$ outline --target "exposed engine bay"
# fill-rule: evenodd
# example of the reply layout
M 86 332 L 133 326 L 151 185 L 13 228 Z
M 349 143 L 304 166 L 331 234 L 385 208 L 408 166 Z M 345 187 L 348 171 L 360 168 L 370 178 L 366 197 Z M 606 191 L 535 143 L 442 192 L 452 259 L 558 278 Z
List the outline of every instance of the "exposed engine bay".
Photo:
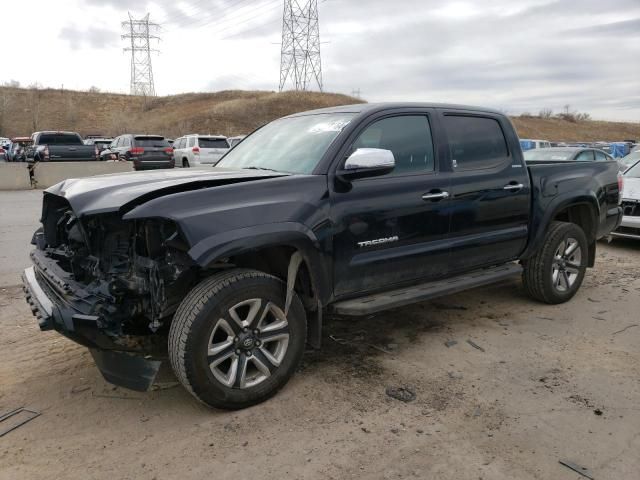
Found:
M 42 220 L 43 228 L 34 235 L 34 242 L 40 250 L 74 281 L 81 285 L 84 292 L 97 299 L 91 313 L 103 318 L 107 325 L 102 326 L 116 335 L 142 335 L 157 331 L 174 312 L 182 299 L 196 281 L 198 272 L 188 254 L 188 245 L 183 241 L 178 228 L 173 222 L 164 219 L 124 220 L 118 212 L 90 215 L 79 219 L 74 213 L 66 199 L 52 194 L 46 194 L 44 200 Z

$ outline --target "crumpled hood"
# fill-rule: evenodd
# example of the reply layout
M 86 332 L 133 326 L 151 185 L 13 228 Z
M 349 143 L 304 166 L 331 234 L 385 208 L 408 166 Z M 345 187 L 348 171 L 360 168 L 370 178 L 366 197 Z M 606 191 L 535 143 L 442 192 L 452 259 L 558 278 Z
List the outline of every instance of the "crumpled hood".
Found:
M 640 200 L 640 178 L 637 178 L 625 176 L 623 181 L 624 181 L 622 198 L 625 199 L 636 200 Z
M 68 179 L 49 188 L 44 192 L 66 198 L 76 215 L 80 216 L 117 211 L 123 207 L 137 205 L 158 197 L 186 191 L 283 176 L 288 174 L 258 170 L 236 170 L 212 167 L 211 170 L 181 169 L 133 172 L 110 174 L 77 179 Z

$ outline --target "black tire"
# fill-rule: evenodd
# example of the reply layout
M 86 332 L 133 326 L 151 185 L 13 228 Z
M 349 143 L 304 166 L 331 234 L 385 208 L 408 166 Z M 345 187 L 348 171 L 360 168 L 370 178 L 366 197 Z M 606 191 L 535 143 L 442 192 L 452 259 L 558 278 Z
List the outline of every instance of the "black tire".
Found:
M 183 159 L 182 162 L 182 167 L 184 168 L 188 168 L 190 167 L 189 163 L 187 159 Z
M 192 290 L 181 303 L 171 324 L 169 335 L 169 355 L 171 364 L 176 375 L 185 388 L 201 402 L 212 407 L 232 410 L 245 408 L 267 400 L 283 387 L 295 371 L 303 355 L 306 339 L 306 315 L 300 299 L 294 294 L 286 319 L 283 314 L 286 292 L 286 285 L 277 278 L 259 271 L 242 269 L 235 269 L 206 278 Z M 234 330 L 238 323 L 233 321 L 232 309 L 237 319 L 240 314 L 233 308 L 248 308 L 251 313 L 253 306 L 237 306 L 245 302 L 254 302 L 259 298 L 261 303 L 256 315 L 261 317 L 266 308 L 265 321 L 259 320 L 265 331 L 271 326 L 264 323 L 272 315 L 275 319 L 273 325 L 286 325 L 287 344 L 283 350 L 269 351 L 272 359 L 280 355 L 279 362 L 272 363 L 263 352 L 277 341 L 279 349 L 285 340 L 268 340 L 269 334 L 250 327 L 249 333 Z M 213 364 L 229 351 L 212 354 L 210 348 L 231 341 L 233 354 L 220 363 L 220 370 Z M 221 379 L 223 367 L 229 361 L 229 378 L 234 377 L 233 384 L 225 384 Z M 217 335 L 229 328 L 234 329 L 222 343 L 214 343 Z M 262 378 L 256 385 L 241 384 L 250 381 L 249 373 L 252 369 L 258 372 L 253 376 L 253 383 Z M 256 343 L 245 351 L 248 334 Z M 279 332 L 281 337 L 285 326 L 271 331 L 272 338 Z M 259 369 L 260 364 L 268 367 L 269 375 Z M 231 371 L 247 371 L 247 375 L 237 375 Z M 244 361 L 248 366 L 244 370 L 240 367 Z M 279 312 L 277 317 L 271 310 Z M 236 370 L 232 366 L 236 361 Z
M 526 292 L 532 298 L 548 304 L 557 304 L 566 302 L 574 296 L 582 284 L 586 270 L 588 255 L 588 244 L 584 231 L 577 224 L 562 222 L 553 222 L 548 231 L 542 246 L 536 254 L 524 262 L 523 281 Z M 577 248 L 567 255 L 574 243 L 577 244 Z M 562 258 L 557 258 L 560 251 Z

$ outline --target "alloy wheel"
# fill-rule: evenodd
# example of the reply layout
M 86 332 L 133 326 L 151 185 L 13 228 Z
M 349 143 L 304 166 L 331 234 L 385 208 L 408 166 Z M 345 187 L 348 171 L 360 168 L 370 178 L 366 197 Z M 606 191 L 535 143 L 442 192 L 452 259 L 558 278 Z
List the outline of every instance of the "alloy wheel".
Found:
M 255 298 L 242 301 L 228 309 L 227 315 L 217 320 L 209 338 L 206 355 L 210 370 L 216 379 L 226 387 L 243 389 L 256 386 L 268 378 L 280 365 L 286 354 L 289 342 L 289 325 L 283 311 L 272 302 L 261 298 Z
M 582 265 L 582 252 L 579 243 L 575 238 L 567 237 L 560 242 L 554 254 L 552 266 L 552 280 L 554 288 L 560 292 L 567 292 L 572 288 L 579 276 Z

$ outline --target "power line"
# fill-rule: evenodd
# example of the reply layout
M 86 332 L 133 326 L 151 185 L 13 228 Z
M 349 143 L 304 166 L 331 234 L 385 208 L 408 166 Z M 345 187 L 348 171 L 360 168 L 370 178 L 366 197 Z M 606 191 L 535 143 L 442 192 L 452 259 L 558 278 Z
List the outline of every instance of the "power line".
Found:
M 191 29 L 208 28 L 218 26 L 224 26 L 223 30 L 227 30 L 238 26 L 248 22 L 249 20 L 261 17 L 267 12 L 279 7 L 281 1 L 279 0 L 268 2 L 260 2 L 256 5 L 247 4 L 229 13 L 220 14 L 220 10 L 218 10 L 218 14 L 214 16 L 203 14 L 205 11 L 197 11 L 190 15 L 184 15 L 173 23 L 176 25 L 172 28 L 164 30 L 164 32 L 170 32 L 187 28 Z
M 149 13 L 141 19 L 134 19 L 129 12 L 129 21 L 122 21 L 122 27 L 129 32 L 122 35 L 122 39 L 126 39 L 130 40 L 130 47 L 124 48 L 124 52 L 131 51 L 131 68 L 130 91 L 131 95 L 156 96 L 151 59 L 151 52 L 156 50 L 150 48 L 151 40 L 161 40 L 157 35 L 150 35 L 150 28 L 156 29 L 160 26 L 158 24 L 149 22 Z
M 307 91 L 313 82 L 317 83 L 319 90 L 323 91 L 319 25 L 318 0 L 306 0 L 303 4 L 301 0 L 284 0 L 284 8 L 282 29 L 281 61 L 279 91 L 283 91 L 288 81 L 293 83 L 295 90 Z

